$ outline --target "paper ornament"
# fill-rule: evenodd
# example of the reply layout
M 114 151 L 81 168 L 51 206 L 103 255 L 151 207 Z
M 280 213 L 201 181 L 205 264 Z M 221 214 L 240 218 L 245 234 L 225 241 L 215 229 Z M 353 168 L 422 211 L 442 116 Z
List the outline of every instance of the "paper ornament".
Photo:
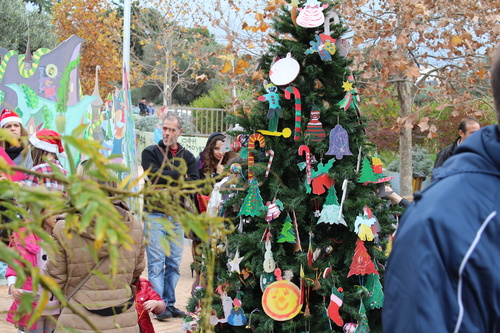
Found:
M 293 217 L 293 223 L 295 232 L 296 240 L 294 247 L 294 253 L 302 250 L 300 238 L 300 234 L 298 229 L 298 225 L 296 215 L 294 210 L 292 211 Z
M 282 136 L 285 138 L 286 138 L 290 137 L 292 133 L 290 129 L 291 128 L 284 128 L 281 132 L 277 131 L 272 132 L 274 131 L 260 130 L 258 130 L 256 131 L 264 135 L 273 136 Z
M 284 321 L 292 319 L 300 312 L 302 305 L 299 301 L 300 299 L 300 289 L 292 282 L 285 280 L 278 280 L 278 281 L 271 283 L 264 291 L 262 298 L 262 306 L 266 314 L 271 318 L 277 321 Z
M 293 81 L 296 78 L 300 71 L 300 65 L 296 60 L 292 58 L 291 53 L 287 53 L 287 57 L 277 60 L 271 67 L 269 73 L 270 80 L 277 86 L 282 86 L 287 85 Z
M 255 133 L 251 135 L 250 136 L 248 140 L 248 181 L 251 182 L 253 178 L 253 171 L 251 171 L 251 166 L 255 165 L 254 164 L 254 156 L 252 151 L 255 149 L 255 143 L 258 142 L 261 149 L 265 147 L 266 145 L 265 139 L 263 135 L 259 133 Z
M 288 214 L 284 222 L 279 236 L 278 237 L 277 242 L 280 243 L 288 242 L 289 243 L 296 243 L 296 239 L 294 229 L 292 224 L 292 220 Z
M 298 15 L 297 10 L 298 12 L 297 8 L 299 5 L 299 0 L 291 0 L 290 5 L 292 6 L 291 13 L 292 23 L 293 21 L 294 26 L 297 26 L 297 24 L 296 20 Z
M 336 160 L 333 158 L 326 163 L 318 163 L 316 170 L 313 169 L 311 177 L 312 177 L 311 186 L 305 182 L 306 193 L 313 193 L 318 195 L 322 194 L 333 185 L 333 181 L 328 174 L 329 168 L 330 170 Z
M 266 169 L 265 177 L 267 178 L 269 174 L 274 157 L 274 152 L 273 150 L 269 150 L 267 151 L 266 152 L 266 156 L 270 157 L 269 158 L 268 163 Z
M 337 39 L 336 44 L 337 54 L 341 56 L 341 57 L 345 57 L 348 55 L 349 45 L 347 40 L 345 39 L 339 39 L 341 38 Z
M 329 149 L 326 155 L 335 155 L 336 159 L 342 159 L 344 155 L 353 155 L 349 148 L 349 138 L 347 132 L 341 125 L 337 124 L 330 132 L 329 141 Z
M 264 272 L 269 273 L 275 272 L 274 271 L 276 267 L 276 264 L 274 260 L 272 251 L 271 250 L 271 243 L 270 241 L 266 241 L 265 246 L 266 249 L 264 257 L 263 268 Z
M 308 248 L 307 257 L 308 264 L 311 268 L 313 265 L 314 258 L 313 243 L 313 235 L 311 231 L 309 234 L 309 244 Z
M 240 268 L 239 266 L 243 258 L 244 257 L 239 257 L 239 251 L 237 250 L 233 259 L 229 259 L 228 262 L 228 269 L 230 273 L 233 272 L 237 272 L 239 275 L 240 273 Z
M 366 333 L 370 332 L 370 329 L 368 323 L 368 319 L 366 314 L 366 310 L 362 301 L 361 302 L 359 311 L 360 317 L 360 321 L 359 319 L 358 324 L 355 332 L 358 333 Z
M 372 167 L 375 174 L 382 174 L 383 172 L 383 164 L 381 159 L 376 155 L 373 157 L 372 158 Z
M 313 141 L 317 142 L 318 141 L 322 141 L 326 136 L 325 132 L 322 126 L 322 124 L 319 120 L 320 116 L 320 112 L 319 111 L 315 105 L 313 105 L 312 108 L 310 115 L 311 120 L 308 123 L 306 129 L 305 136 L 309 135 Z
M 374 171 L 369 159 L 365 156 L 361 165 L 361 173 L 358 179 L 358 183 L 362 183 L 362 185 L 366 185 L 370 183 L 383 183 L 388 181 L 394 178 L 395 177 L 386 177 L 382 174 L 376 174 Z
M 359 216 L 356 218 L 354 232 L 357 233 L 359 238 L 364 241 L 372 241 L 374 238 L 374 234 L 371 227 L 378 221 L 368 206 L 364 206 L 363 211 L 364 211 L 363 216 Z
M 266 216 L 265 221 L 270 222 L 273 220 L 278 218 L 281 213 L 281 211 L 283 208 L 283 203 L 278 199 L 273 199 L 272 203 L 267 201 L 266 206 L 268 207 Z
M 339 204 L 334 185 L 330 187 L 330 188 L 321 212 L 320 217 L 317 223 L 341 224 L 347 227 L 347 225 L 341 212 L 341 207 Z
M 238 214 L 238 216 L 261 216 L 267 212 L 267 207 L 263 203 L 258 184 L 255 180 L 251 180 L 250 187 L 244 201 Z
M 307 28 L 314 28 L 322 25 L 325 21 L 323 10 L 329 6 L 327 4 L 321 5 L 321 3 L 316 0 L 307 0 L 307 1 L 303 8 L 298 8 L 299 12 L 300 12 L 296 20 L 298 25 Z
M 336 325 L 341 327 L 345 324 L 342 318 L 339 313 L 339 310 L 343 303 L 343 289 L 341 288 L 337 288 L 339 289 L 332 288 L 332 292 L 330 298 L 330 303 L 328 307 L 328 315 L 331 320 L 333 320 Z
M 306 176 L 307 176 L 306 180 L 307 184 L 311 184 L 312 168 L 312 160 L 309 147 L 305 145 L 301 145 L 298 150 L 298 154 L 301 156 L 305 155 L 306 162 L 305 163 Z
M 272 83 L 268 83 L 266 81 L 264 82 L 267 93 L 258 97 L 258 101 L 266 101 L 269 103 L 269 107 L 267 117 L 269 120 L 268 130 L 272 132 L 277 131 L 278 125 L 278 119 L 282 112 L 282 109 L 279 102 L 280 100 L 280 95 L 276 92 L 278 92 L 278 87 Z
M 290 99 L 292 94 L 293 96 L 294 94 L 295 102 L 295 124 L 294 137 L 294 141 L 297 141 L 299 139 L 301 132 L 302 111 L 301 100 L 301 96 L 299 91 L 296 87 L 292 87 L 290 86 L 285 89 L 285 93 L 284 94 L 286 99 Z
M 304 52 L 306 54 L 312 54 L 317 52 L 320 56 L 320 59 L 324 61 L 331 61 L 333 56 L 336 52 L 336 39 L 335 39 L 328 35 L 322 34 L 318 34 L 320 35 L 315 35 L 315 40 L 308 42 L 312 46 Z
M 365 308 L 373 309 L 378 308 L 382 308 L 384 301 L 384 296 L 382 284 L 380 283 L 380 279 L 379 275 L 375 274 L 368 274 L 365 285 L 369 293 L 369 297 L 362 300 L 363 301 Z
M 274 273 L 262 273 L 260 277 L 260 286 L 262 291 L 264 291 L 269 285 L 270 284 L 276 281 L 276 277 L 275 277 Z
M 348 323 L 346 323 L 343 328 L 343 332 L 346 333 L 355 333 L 357 328 L 357 324 L 352 322 Z
M 232 325 L 233 326 L 241 326 L 245 325 L 246 321 L 247 321 L 244 310 L 241 307 L 242 303 L 241 302 L 241 297 L 243 294 L 243 292 L 238 292 L 236 297 L 233 302 L 234 307 L 231 311 L 231 313 L 228 317 L 227 320 L 228 324 Z
M 356 110 L 357 108 L 358 110 L 358 105 L 360 101 L 358 90 L 357 88 L 353 88 L 354 78 L 351 74 L 348 78 L 348 81 L 344 81 L 342 86 L 346 92 L 346 94 L 342 100 L 338 103 L 336 104 L 345 111 L 347 111 L 350 107 L 352 104 Z
M 374 265 L 372 261 L 370 256 L 367 251 L 363 241 L 358 238 L 356 244 L 355 251 L 348 275 L 349 278 L 352 275 L 364 275 L 372 273 L 377 275 L 379 274 Z
M 237 141 L 233 141 L 235 142 L 232 142 L 231 147 L 234 152 L 238 152 L 240 151 L 242 147 L 241 142 Z

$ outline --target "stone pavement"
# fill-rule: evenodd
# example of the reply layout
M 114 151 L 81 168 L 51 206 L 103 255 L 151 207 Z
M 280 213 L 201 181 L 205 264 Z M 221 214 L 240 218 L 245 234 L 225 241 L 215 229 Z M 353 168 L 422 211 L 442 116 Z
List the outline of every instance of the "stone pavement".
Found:
M 191 275 L 190 265 L 192 261 L 191 248 L 191 241 L 186 238 L 183 247 L 183 254 L 181 266 L 181 277 L 176 289 L 176 298 L 177 300 L 176 307 L 184 311 L 185 311 L 190 295 L 192 284 L 194 280 Z M 0 288 L 0 333 L 15 333 L 18 331 L 13 327 L 15 326 L 5 320 L 6 314 L 11 304 L 12 300 L 8 295 L 7 286 L 2 285 Z M 184 319 L 178 318 L 172 318 L 162 322 L 152 319 L 153 324 L 155 328 L 156 333 L 184 333 L 185 330 L 180 329 Z M 142 276 L 142 277 L 147 278 L 147 267 Z

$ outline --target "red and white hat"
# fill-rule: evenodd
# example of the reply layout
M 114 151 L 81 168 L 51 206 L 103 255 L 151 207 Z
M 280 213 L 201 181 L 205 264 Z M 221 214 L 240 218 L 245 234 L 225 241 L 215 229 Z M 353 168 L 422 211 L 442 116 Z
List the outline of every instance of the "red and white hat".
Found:
M 16 112 L 9 110 L 5 108 L 2 112 L 0 116 L 0 128 L 10 122 L 17 122 L 22 123 L 22 119 L 21 118 Z
M 42 129 L 34 134 L 29 138 L 29 142 L 35 147 L 42 150 L 52 153 L 58 154 L 62 157 L 66 157 L 62 143 L 61 139 L 61 135 L 55 131 L 47 129 Z

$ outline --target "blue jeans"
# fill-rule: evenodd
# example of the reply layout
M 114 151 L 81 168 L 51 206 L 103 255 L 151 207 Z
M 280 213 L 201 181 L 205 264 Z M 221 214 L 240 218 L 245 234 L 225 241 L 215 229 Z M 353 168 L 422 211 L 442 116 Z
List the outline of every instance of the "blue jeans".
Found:
M 167 233 L 164 227 L 155 220 L 161 218 L 165 218 L 165 215 L 161 213 L 150 213 L 145 220 L 144 233 L 148 244 L 146 248 L 148 263 L 148 279 L 152 284 L 154 289 L 162 298 L 168 306 L 173 306 L 176 300 L 175 295 L 175 289 L 180 277 L 180 266 L 183 249 L 182 247 L 184 235 L 183 228 L 177 223 L 173 221 L 171 217 L 166 217 L 174 224 L 175 240 L 169 240 L 170 248 L 170 255 L 166 255 L 164 250 L 161 245 L 161 240 L 166 238 Z

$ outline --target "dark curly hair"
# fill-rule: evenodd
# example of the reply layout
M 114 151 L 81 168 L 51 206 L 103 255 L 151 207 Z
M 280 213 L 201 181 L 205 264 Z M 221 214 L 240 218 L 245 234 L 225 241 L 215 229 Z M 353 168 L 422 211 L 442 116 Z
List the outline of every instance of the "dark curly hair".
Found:
M 221 134 L 220 135 L 216 135 L 209 140 L 203 152 L 202 160 L 203 162 L 203 173 L 213 173 L 216 171 L 216 167 L 219 162 L 214 155 L 214 149 L 218 141 L 225 141 L 225 136 Z M 229 154 L 225 154 L 222 161 L 222 164 L 225 165 L 230 158 Z

